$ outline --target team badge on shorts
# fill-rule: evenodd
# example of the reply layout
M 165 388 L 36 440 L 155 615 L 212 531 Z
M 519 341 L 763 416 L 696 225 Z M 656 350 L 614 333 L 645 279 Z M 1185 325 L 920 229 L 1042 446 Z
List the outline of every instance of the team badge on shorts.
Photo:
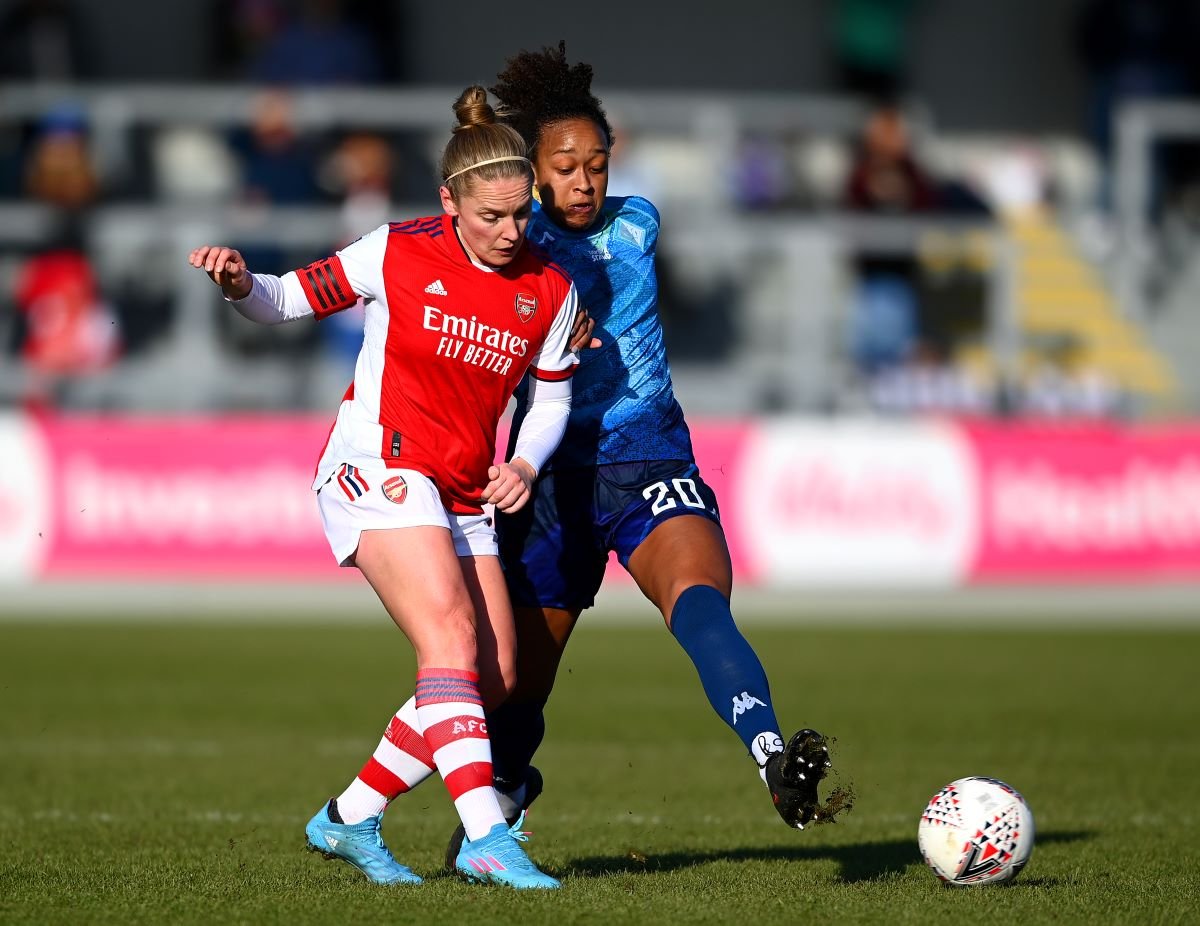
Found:
M 519 318 L 523 323 L 531 320 L 535 315 L 537 308 L 537 300 L 534 296 L 524 293 L 517 293 L 515 300 L 515 306 L 516 312 Z
M 386 480 L 381 487 L 384 494 L 391 501 L 397 504 L 401 504 L 405 501 L 407 494 L 407 485 L 404 479 L 399 476 L 394 476 Z

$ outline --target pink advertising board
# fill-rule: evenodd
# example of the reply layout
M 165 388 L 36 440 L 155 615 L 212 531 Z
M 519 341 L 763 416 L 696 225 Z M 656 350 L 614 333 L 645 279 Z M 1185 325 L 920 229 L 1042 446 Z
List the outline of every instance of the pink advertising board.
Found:
M 48 547 L 42 574 L 51 577 L 128 577 L 337 578 L 338 571 L 326 544 L 310 486 L 316 458 L 328 432 L 328 424 L 312 417 L 268 417 L 146 419 L 94 417 L 46 420 L 43 424 L 45 448 L 55 478 L 48 508 Z
M 205 418 L 138 418 L 119 416 L 30 417 L 0 415 L 0 448 L 6 475 L 0 490 L 0 579 L 63 578 L 159 579 L 221 577 L 236 580 L 341 580 L 356 574 L 336 567 L 323 533 L 311 484 L 316 459 L 330 429 L 328 420 L 319 416 L 232 416 Z M 713 424 L 697 435 L 696 448 L 703 474 L 723 499 L 743 446 L 745 426 Z M 751 571 L 738 555 L 738 527 L 729 530 L 737 568 Z M 609 577 L 621 580 L 625 572 L 614 565 Z M 498 445 L 504 446 L 508 437 L 502 427 Z
M 773 587 L 954 586 L 970 583 L 1043 582 L 1143 582 L 1166 578 L 1200 578 L 1200 425 L 1097 427 L 765 419 L 740 422 L 697 421 L 691 429 L 701 475 L 717 491 L 738 583 Z M 333 563 L 309 485 L 330 422 L 321 416 L 229 416 L 205 418 L 35 417 L 0 414 L 0 582 L 63 578 L 339 581 L 357 576 Z M 613 563 L 610 580 L 629 581 Z
M 978 482 L 979 534 L 968 581 L 1118 581 L 1200 577 L 1200 425 L 1121 427 L 1114 426 L 1044 427 L 1024 425 L 966 427 L 965 432 L 975 455 Z

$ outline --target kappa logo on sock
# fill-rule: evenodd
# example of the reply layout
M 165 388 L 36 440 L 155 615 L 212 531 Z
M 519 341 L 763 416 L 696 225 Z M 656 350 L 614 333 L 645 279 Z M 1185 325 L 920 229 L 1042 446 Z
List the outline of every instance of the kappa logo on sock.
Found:
M 744 691 L 740 696 L 735 696 L 732 700 L 732 722 L 735 726 L 739 716 L 756 706 L 767 706 L 764 702 L 750 695 L 748 692 Z

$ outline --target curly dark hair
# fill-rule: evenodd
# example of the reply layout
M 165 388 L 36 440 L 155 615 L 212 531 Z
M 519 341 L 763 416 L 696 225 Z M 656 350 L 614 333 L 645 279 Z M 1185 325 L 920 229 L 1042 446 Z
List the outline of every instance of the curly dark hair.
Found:
M 544 128 L 562 120 L 578 118 L 592 119 L 603 131 L 610 147 L 613 142 L 613 131 L 599 99 L 591 91 L 593 72 L 591 65 L 581 62 L 571 66 L 567 61 L 564 41 L 560 41 L 557 48 L 544 47 L 540 53 L 523 50 L 506 62 L 506 66 L 497 76 L 497 82 L 490 90 L 501 103 L 496 115 L 517 130 L 525 140 L 531 156 L 535 154 Z

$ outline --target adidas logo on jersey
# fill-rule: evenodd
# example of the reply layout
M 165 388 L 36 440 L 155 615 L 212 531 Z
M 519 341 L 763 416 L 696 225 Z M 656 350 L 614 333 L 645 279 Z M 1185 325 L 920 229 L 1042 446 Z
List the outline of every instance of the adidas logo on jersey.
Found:
M 448 295 L 447 291 L 440 279 L 436 279 L 425 288 L 424 292 L 430 294 L 444 296 Z

